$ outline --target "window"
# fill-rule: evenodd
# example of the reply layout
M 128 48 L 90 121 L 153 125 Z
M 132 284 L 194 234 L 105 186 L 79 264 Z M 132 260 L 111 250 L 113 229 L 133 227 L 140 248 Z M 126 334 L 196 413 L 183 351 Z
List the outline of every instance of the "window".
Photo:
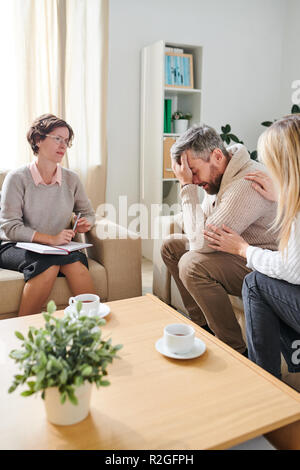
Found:
M 18 89 L 17 84 L 18 80 L 17 67 L 16 40 L 14 18 L 14 8 L 13 1 L 0 0 L 1 13 L 0 18 L 0 53 L 1 63 L 0 86 L 0 101 L 1 105 L 0 118 L 0 135 L 1 139 L 0 162 L 0 169 L 10 169 L 16 166 L 16 159 L 18 143 L 17 133 L 18 135 L 18 111 L 17 107 L 18 99 Z

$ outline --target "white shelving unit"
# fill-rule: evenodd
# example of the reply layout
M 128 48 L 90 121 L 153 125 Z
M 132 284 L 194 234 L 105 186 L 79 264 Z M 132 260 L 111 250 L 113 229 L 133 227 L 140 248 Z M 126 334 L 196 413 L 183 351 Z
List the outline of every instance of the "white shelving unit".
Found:
M 152 261 L 153 243 L 151 236 L 151 228 L 152 224 L 151 213 L 157 215 L 157 208 L 161 206 L 160 215 L 169 215 L 169 208 L 179 202 L 179 183 L 172 174 L 168 178 L 164 177 L 164 139 L 171 137 L 178 138 L 179 134 L 173 133 L 164 133 L 164 99 L 172 99 L 172 114 L 177 110 L 192 114 L 192 118 L 189 123 L 190 126 L 201 121 L 202 89 L 202 65 L 203 47 L 196 45 L 180 44 L 169 41 L 161 40 L 143 48 L 141 62 L 141 111 L 140 144 L 141 161 L 140 166 L 140 202 L 146 206 L 148 211 L 148 224 L 149 240 L 143 240 L 143 255 Z M 179 48 L 183 49 L 185 54 L 193 54 L 193 70 L 194 88 L 172 88 L 165 86 L 165 47 Z

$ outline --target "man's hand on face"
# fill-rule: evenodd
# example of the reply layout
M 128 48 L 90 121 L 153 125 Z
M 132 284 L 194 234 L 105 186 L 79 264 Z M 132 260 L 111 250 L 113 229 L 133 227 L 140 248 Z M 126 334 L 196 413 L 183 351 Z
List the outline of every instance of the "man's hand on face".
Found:
M 172 170 L 182 186 L 188 184 L 192 184 L 193 182 L 193 174 L 188 164 L 187 156 L 185 152 L 183 152 L 181 156 L 181 164 L 178 164 L 174 159 L 172 162 Z

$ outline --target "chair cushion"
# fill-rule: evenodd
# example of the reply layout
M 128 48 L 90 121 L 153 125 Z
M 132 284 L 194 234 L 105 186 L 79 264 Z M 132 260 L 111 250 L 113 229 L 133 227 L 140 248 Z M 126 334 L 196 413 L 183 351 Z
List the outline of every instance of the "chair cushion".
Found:
M 15 271 L 0 269 L 0 296 L 1 300 L 0 305 L 0 318 L 7 318 L 18 315 L 17 314 L 24 286 L 24 281 L 23 274 Z M 105 268 L 100 264 L 92 259 L 88 259 L 89 269 L 94 282 L 96 292 L 100 297 L 102 302 L 107 300 L 107 278 Z M 58 277 L 56 280 L 50 296 L 45 305 L 44 308 L 49 300 L 54 300 L 58 308 L 63 308 L 68 304 L 68 300 L 72 295 L 65 277 Z
M 0 168 L 0 190 L 2 187 L 2 185 L 6 175 L 8 172 L 8 170 L 1 170 Z
M 0 319 L 2 314 L 6 314 L 17 313 L 19 305 L 24 285 L 24 277 L 21 273 L 14 271 L 4 269 L 0 268 L 0 296 L 1 300 L 0 305 Z

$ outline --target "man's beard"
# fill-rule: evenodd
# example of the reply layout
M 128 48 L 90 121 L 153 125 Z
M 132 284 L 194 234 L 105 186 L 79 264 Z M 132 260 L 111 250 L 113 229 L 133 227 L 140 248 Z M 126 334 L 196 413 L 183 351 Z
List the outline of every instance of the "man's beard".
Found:
M 211 169 L 211 173 L 212 181 L 208 183 L 206 183 L 207 185 L 207 189 L 204 190 L 210 195 L 214 195 L 218 193 L 219 191 L 223 175 L 224 174 L 218 174 L 216 169 L 212 165 Z

